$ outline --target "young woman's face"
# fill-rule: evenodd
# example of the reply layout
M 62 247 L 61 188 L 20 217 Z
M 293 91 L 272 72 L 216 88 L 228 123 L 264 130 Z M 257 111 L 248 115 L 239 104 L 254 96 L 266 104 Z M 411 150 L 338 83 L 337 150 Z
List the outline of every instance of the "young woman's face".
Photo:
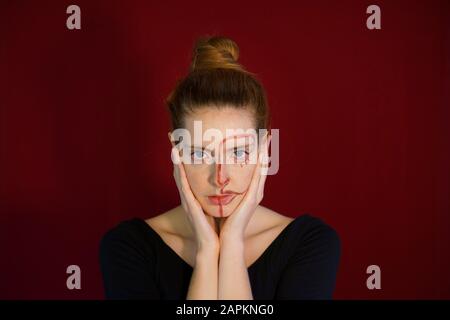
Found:
M 192 140 L 189 154 L 190 164 L 184 164 L 186 175 L 192 191 L 206 214 L 215 217 L 227 217 L 234 211 L 243 198 L 252 178 L 256 164 L 252 159 L 256 159 L 258 148 L 257 135 L 245 134 L 255 129 L 254 117 L 251 112 L 245 109 L 239 109 L 228 107 L 220 109 L 213 107 L 204 107 L 185 117 L 185 128 L 189 131 Z M 202 131 L 202 137 L 198 141 L 194 141 L 194 121 L 201 121 Z M 215 133 L 220 133 L 221 139 L 214 137 L 208 137 L 203 135 L 208 129 L 215 129 Z M 241 130 L 240 134 L 235 130 Z M 193 163 L 195 159 L 198 163 Z

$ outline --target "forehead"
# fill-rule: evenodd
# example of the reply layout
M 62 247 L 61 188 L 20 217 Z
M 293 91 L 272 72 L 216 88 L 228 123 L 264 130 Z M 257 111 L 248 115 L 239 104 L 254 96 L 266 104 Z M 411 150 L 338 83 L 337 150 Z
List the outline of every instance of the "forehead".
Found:
M 195 111 L 185 117 L 184 121 L 185 129 L 189 130 L 193 134 L 194 132 L 195 122 L 197 122 L 197 129 L 200 122 L 203 132 L 209 129 L 214 129 L 222 132 L 223 137 L 229 137 L 236 134 L 231 133 L 241 130 L 255 129 L 255 120 L 252 112 L 246 108 L 238 108 L 226 106 L 220 108 L 213 106 L 205 106 L 195 110 Z

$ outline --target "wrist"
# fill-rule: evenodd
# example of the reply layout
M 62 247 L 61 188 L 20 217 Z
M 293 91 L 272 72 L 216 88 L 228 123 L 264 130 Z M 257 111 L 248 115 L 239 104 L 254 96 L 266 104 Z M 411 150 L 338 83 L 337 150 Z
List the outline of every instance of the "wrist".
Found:
M 219 254 L 220 250 L 219 245 L 215 245 L 204 246 L 200 246 L 197 248 L 196 257 L 196 261 L 201 262 L 205 261 L 209 261 L 213 259 L 218 259 Z
M 220 249 L 221 253 L 224 249 L 228 250 L 239 251 L 243 251 L 244 249 L 244 241 L 242 237 L 228 235 L 230 236 L 224 236 L 220 238 Z

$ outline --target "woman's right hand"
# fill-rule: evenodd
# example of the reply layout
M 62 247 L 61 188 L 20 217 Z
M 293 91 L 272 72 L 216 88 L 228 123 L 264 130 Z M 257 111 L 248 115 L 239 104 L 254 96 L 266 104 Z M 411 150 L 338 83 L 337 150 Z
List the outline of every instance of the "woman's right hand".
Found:
M 197 246 L 197 254 L 219 251 L 219 239 L 218 235 L 209 222 L 200 204 L 195 197 L 189 185 L 179 151 L 172 143 L 172 158 L 174 166 L 173 174 L 180 196 L 182 206 L 194 232 Z M 210 217 L 214 224 L 213 217 Z

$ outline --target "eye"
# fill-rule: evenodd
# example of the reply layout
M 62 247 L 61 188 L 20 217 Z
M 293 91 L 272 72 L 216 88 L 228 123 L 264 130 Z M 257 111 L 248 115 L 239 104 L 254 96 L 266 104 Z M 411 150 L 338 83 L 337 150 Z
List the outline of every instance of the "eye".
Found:
M 191 155 L 192 158 L 201 160 L 202 159 L 205 157 L 205 153 L 201 150 L 196 150 L 192 152 Z
M 246 156 L 250 153 L 244 149 L 235 149 L 234 154 L 235 156 L 238 160 L 242 160 L 246 158 Z

